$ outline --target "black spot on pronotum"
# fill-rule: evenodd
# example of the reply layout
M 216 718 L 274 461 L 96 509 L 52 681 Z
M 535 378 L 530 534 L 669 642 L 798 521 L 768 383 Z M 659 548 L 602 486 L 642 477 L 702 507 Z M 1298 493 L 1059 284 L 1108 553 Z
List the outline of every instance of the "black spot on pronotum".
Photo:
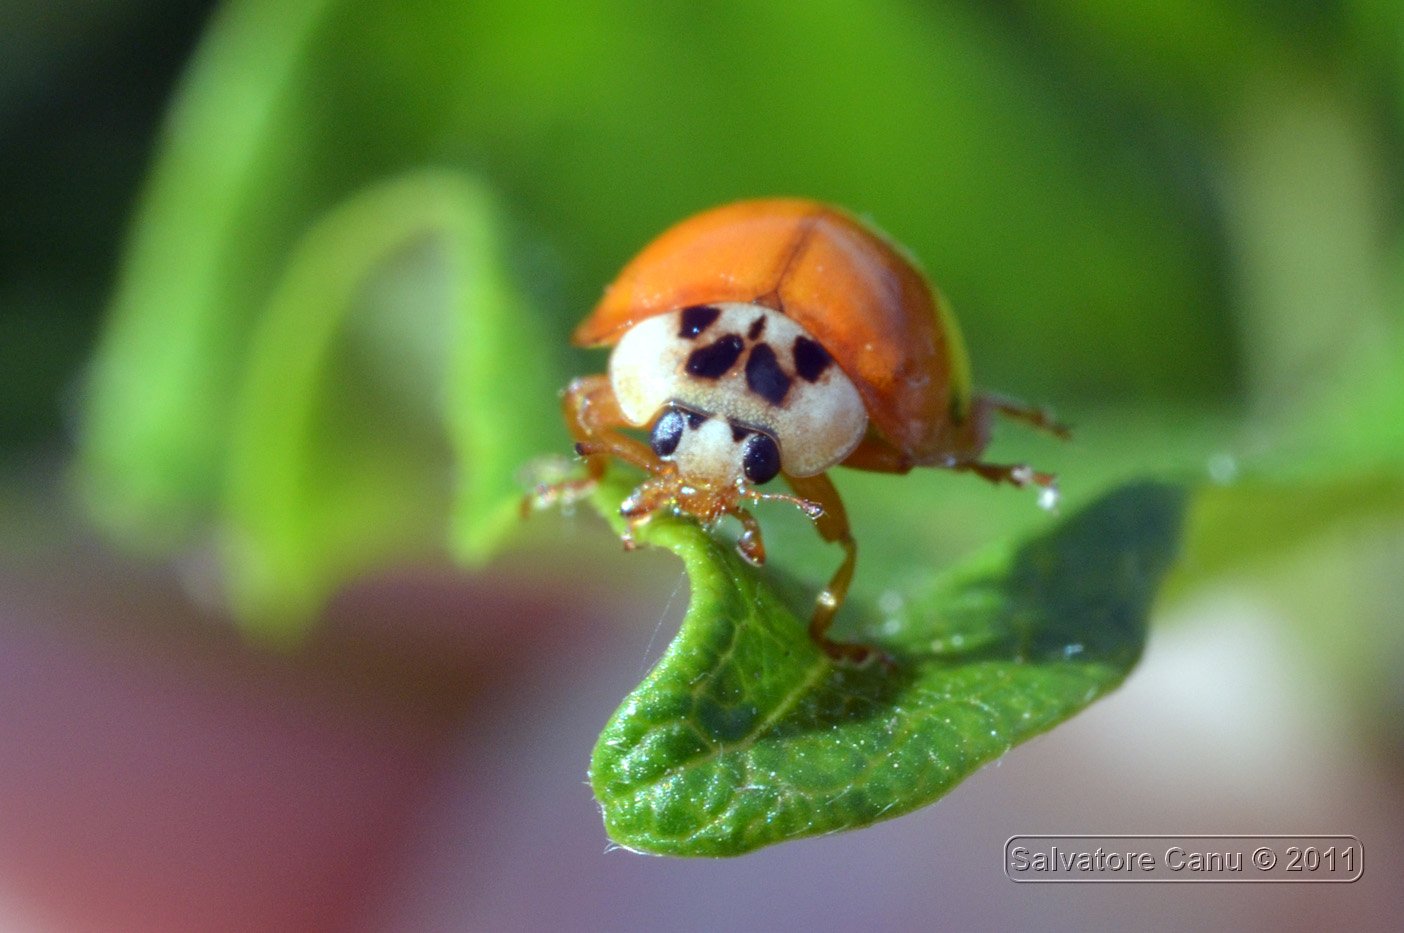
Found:
M 747 440 L 743 452 L 743 470 L 748 480 L 758 485 L 768 482 L 780 472 L 780 451 L 774 438 L 764 433 L 756 432 Z
M 714 323 L 721 313 L 719 308 L 704 305 L 688 307 L 681 312 L 681 320 L 678 337 L 688 339 L 694 339 Z
M 690 430 L 695 430 L 708 420 L 709 416 L 705 413 L 689 410 L 684 410 L 687 426 Z
M 764 332 L 767 319 L 765 315 L 761 315 L 754 320 L 749 327 L 747 334 L 747 338 L 752 341 L 758 340 Z
M 709 345 L 693 351 L 689 356 L 685 365 L 686 373 L 696 377 L 710 379 L 718 379 L 731 369 L 739 358 L 744 348 L 744 342 L 738 334 L 728 334 Z
M 812 383 L 816 382 L 833 362 L 827 351 L 817 342 L 804 336 L 797 336 L 794 343 L 793 352 L 797 374 L 806 381 Z
M 791 378 L 780 368 L 776 354 L 769 344 L 762 343 L 753 347 L 746 365 L 746 377 L 749 388 L 754 392 L 773 404 L 778 405 L 782 403 L 790 388 Z
M 734 422 L 729 422 L 734 443 L 739 443 L 747 436 L 752 433 L 752 429 L 747 428 Z
M 655 454 L 660 457 L 666 457 L 672 454 L 677 448 L 684 431 L 685 421 L 683 413 L 673 408 L 669 408 L 658 420 L 654 425 L 650 438 L 650 445 Z

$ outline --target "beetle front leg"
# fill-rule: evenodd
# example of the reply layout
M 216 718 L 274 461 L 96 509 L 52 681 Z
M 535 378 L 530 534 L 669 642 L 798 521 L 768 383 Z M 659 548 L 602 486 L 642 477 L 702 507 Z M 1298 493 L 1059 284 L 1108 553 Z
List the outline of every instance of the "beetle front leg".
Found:
M 603 476 L 609 457 L 615 457 L 652 473 L 658 473 L 662 464 L 645 443 L 620 433 L 617 429 L 630 426 L 619 405 L 608 376 L 598 374 L 574 379 L 563 393 L 562 409 L 568 428 L 575 440 L 577 452 L 588 459 L 590 476 L 596 481 Z
M 741 557 L 754 567 L 764 566 L 766 555 L 760 524 L 751 513 L 743 509 L 735 508 L 730 511 L 742 524 L 743 530 L 736 543 L 737 550 Z
M 557 503 L 571 503 L 588 496 L 603 477 L 611 456 L 657 474 L 663 466 L 646 444 L 620 433 L 618 429 L 628 426 L 607 375 L 599 374 L 574 379 L 562 395 L 562 410 L 567 427 L 575 441 L 575 452 L 586 459 L 586 475 L 578 479 L 539 484 L 523 502 L 524 514 L 535 508 L 544 508 Z
M 647 479 L 620 504 L 620 515 L 626 520 L 626 527 L 621 539 L 626 550 L 633 550 L 636 546 L 634 531 L 637 526 L 649 520 L 656 511 L 675 499 L 678 493 L 680 483 L 675 473 L 665 472 Z
M 870 646 L 832 641 L 827 634 L 837 613 L 845 600 L 855 571 L 857 546 L 851 532 L 845 508 L 837 490 L 825 473 L 810 477 L 785 477 L 794 492 L 804 500 L 817 504 L 823 511 L 813 518 L 817 529 L 824 541 L 841 544 L 845 552 L 844 559 L 826 587 L 817 597 L 809 629 L 810 636 L 825 653 L 836 660 L 860 665 L 882 654 Z

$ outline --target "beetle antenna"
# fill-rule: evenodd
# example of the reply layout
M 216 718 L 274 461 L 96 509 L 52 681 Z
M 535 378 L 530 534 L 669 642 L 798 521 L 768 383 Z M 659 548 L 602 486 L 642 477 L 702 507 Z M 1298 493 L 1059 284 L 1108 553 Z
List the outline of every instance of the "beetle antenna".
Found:
M 780 493 L 761 493 L 753 490 L 747 493 L 747 497 L 758 502 L 784 502 L 794 505 L 802 511 L 812 520 L 816 520 L 825 514 L 823 506 L 815 501 L 791 495 Z

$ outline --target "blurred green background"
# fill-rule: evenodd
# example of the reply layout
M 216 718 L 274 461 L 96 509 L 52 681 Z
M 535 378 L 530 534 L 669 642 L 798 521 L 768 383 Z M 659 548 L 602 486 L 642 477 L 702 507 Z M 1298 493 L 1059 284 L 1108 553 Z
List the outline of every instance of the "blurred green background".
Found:
M 180 927 L 181 907 L 117 906 L 98 865 L 147 826 L 141 795 L 119 792 L 107 850 L 42 832 L 90 797 L 82 782 L 41 791 L 46 767 L 82 775 L 115 754 L 64 691 L 99 657 L 130 678 L 173 678 L 154 700 L 179 727 L 238 695 L 259 709 L 274 677 L 292 703 L 355 692 L 343 754 L 392 707 L 413 736 L 376 788 L 419 774 L 402 810 L 384 811 L 394 844 L 317 876 L 326 899 L 355 881 L 363 909 L 328 914 L 330 925 L 546 925 L 555 908 L 511 910 L 489 883 L 534 884 L 501 853 L 532 853 L 522 822 L 502 821 L 468 870 L 447 841 L 459 798 L 486 809 L 568 810 L 554 872 L 572 897 L 596 903 L 604 884 L 580 750 L 637 675 L 639 644 L 682 586 L 665 558 L 618 559 L 607 533 L 584 518 L 542 517 L 524 531 L 502 517 L 527 460 L 567 449 L 553 394 L 569 375 L 602 369 L 602 357 L 567 350 L 564 337 L 623 263 L 667 224 L 713 204 L 753 195 L 796 194 L 832 201 L 870 218 L 911 250 L 955 305 L 981 385 L 1052 405 L 1079 429 L 1068 447 L 1006 429 L 993 453 L 1058 469 L 1073 507 L 1121 477 L 1186 476 L 1206 488 L 1162 628 L 1121 709 L 1029 751 L 1105 779 L 1107 761 L 1165 762 L 1117 730 L 1168 728 L 1193 760 L 1222 769 L 1197 792 L 1145 780 L 1105 816 L 1106 790 L 1024 811 L 1009 831 L 1304 831 L 1280 817 L 1305 810 L 1314 831 L 1378 833 L 1369 857 L 1398 859 L 1404 539 L 1404 7 L 1392 0 L 1201 0 L 539 5 L 423 0 L 384 6 L 334 1 L 11 3 L 0 10 L 0 538 L 13 716 L 6 743 L 69 748 L 0 765 L 0 804 L 32 826 L 0 842 L 11 865 L 36 838 L 52 853 L 8 874 L 20 916 L 69 917 L 49 893 L 71 880 L 120 928 Z M 1027 501 L 934 474 L 907 479 L 838 475 L 866 549 L 857 594 L 871 601 L 920 572 L 1041 521 Z M 891 921 L 932 922 L 927 863 L 993 860 L 999 783 L 956 815 L 958 796 L 898 829 L 867 831 L 908 882 L 863 875 Z M 1139 903 L 1167 924 L 1243 904 L 1276 917 L 1384 918 L 1400 895 L 1357 885 L 1355 894 L 1200 894 L 1177 903 L 1155 893 L 1015 898 L 1009 923 L 1053 908 L 1075 929 Z M 216 866 L 248 863 L 243 879 L 275 875 L 237 831 L 256 801 L 234 806 L 209 872 L 180 873 L 198 839 L 184 809 L 144 884 L 209 894 L 220 915 L 296 930 L 309 897 L 248 901 Z M 840 838 L 760 859 L 776 898 L 735 896 L 735 923 L 776 928 L 845 910 L 810 891 L 816 877 L 878 845 Z M 741 877 L 687 866 L 609 869 L 640 913 L 599 912 L 596 926 L 647 918 L 652 888 L 700 905 Z M 514 707 L 501 695 L 582 654 L 606 670 L 622 650 L 622 675 L 575 685 L 596 704 L 578 713 L 570 695 Z M 493 740 L 565 781 L 522 791 L 512 766 L 485 780 L 467 751 Z M 324 854 L 363 803 L 330 808 L 320 837 L 298 822 L 267 831 L 307 860 Z M 312 639 L 289 656 L 252 646 L 220 625 L 230 608 L 264 632 Z M 1216 698 L 1202 721 L 1134 701 L 1137 687 Z M 1008 883 L 973 874 L 943 918 L 975 917 Z M 778 515 L 772 553 L 823 554 L 793 519 Z M 140 734 L 151 709 L 111 698 L 112 728 Z M 1281 770 L 1304 755 L 1336 762 L 1312 784 Z M 175 742 L 156 774 L 182 775 L 194 748 Z M 990 850 L 930 849 L 958 826 Z M 255 744 L 245 766 L 286 755 L 285 737 Z M 1209 814 L 1205 821 L 1139 822 L 1153 812 Z M 184 689 L 213 669 L 225 692 Z M 213 788 L 192 781 L 188 809 L 196 813 Z M 324 755 L 294 777 L 326 781 Z M 328 741 L 314 715 L 298 742 Z M 1239 727 L 1219 746 L 1204 721 Z

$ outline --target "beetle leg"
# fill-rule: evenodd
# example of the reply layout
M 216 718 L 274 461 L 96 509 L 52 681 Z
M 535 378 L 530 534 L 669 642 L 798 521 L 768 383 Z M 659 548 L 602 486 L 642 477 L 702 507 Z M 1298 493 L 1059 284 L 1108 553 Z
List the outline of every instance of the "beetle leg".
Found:
M 785 477 L 794 492 L 804 500 L 818 505 L 823 511 L 817 516 L 811 515 L 822 538 L 828 542 L 841 544 L 846 552 L 843 561 L 825 588 L 817 597 L 808 632 L 816 644 L 835 660 L 861 664 L 881 654 L 869 646 L 832 641 L 827 634 L 834 618 L 846 598 L 856 566 L 856 542 L 852 536 L 845 509 L 838 492 L 825 473 L 809 477 Z
M 1041 488 L 1040 504 L 1046 508 L 1054 508 L 1058 499 L 1056 477 L 1050 473 L 1036 470 L 1025 464 L 997 464 L 982 462 L 978 458 L 988 444 L 993 420 L 996 414 L 1018 420 L 1065 440 L 1070 437 L 1069 429 L 1057 421 L 1046 408 L 1031 406 L 996 394 L 982 393 L 975 396 L 966 417 L 956 425 L 950 440 L 951 461 L 942 465 L 954 470 L 971 472 L 993 483 L 1006 483 L 1019 487 L 1036 486 Z
M 562 409 L 567 425 L 577 443 L 577 451 L 588 460 L 590 476 L 596 481 L 603 476 L 609 457 L 613 456 L 653 473 L 659 472 L 661 464 L 648 446 L 643 442 L 619 433 L 616 429 L 628 425 L 607 375 L 599 374 L 574 379 L 563 394 Z
M 1054 474 L 1034 470 L 1026 464 L 995 464 L 977 461 L 966 461 L 953 464 L 951 470 L 971 472 L 995 484 L 1006 483 L 1022 488 L 1031 485 L 1056 489 L 1056 478 Z
M 635 546 L 634 530 L 639 525 L 649 520 L 655 512 L 677 496 L 680 483 L 675 473 L 663 473 L 648 478 L 633 491 L 620 505 L 620 514 L 626 521 L 626 528 L 621 537 L 626 550 L 633 550 Z
M 973 407 L 989 409 L 1008 418 L 1021 421 L 1037 429 L 1053 435 L 1062 441 L 1071 439 L 1071 429 L 1057 420 L 1049 408 L 1041 406 L 1036 406 L 993 393 L 980 393 L 974 400 Z
M 1034 470 L 1026 464 L 995 464 L 977 461 L 963 461 L 952 464 L 950 468 L 957 471 L 971 472 L 995 484 L 1006 483 L 1022 488 L 1032 485 L 1040 487 L 1039 504 L 1046 509 L 1055 509 L 1060 498 L 1055 474 Z
M 971 400 L 969 409 L 959 421 L 954 421 L 942 444 L 944 451 L 954 458 L 955 463 L 975 462 L 989 444 L 995 414 L 1021 421 L 1064 440 L 1071 438 L 1070 430 L 1056 420 L 1048 409 L 1030 405 L 992 393 L 979 393 Z
M 608 376 L 601 374 L 574 379 L 562 395 L 562 410 L 566 424 L 575 441 L 575 452 L 586 459 L 586 475 L 581 478 L 553 484 L 539 484 L 523 501 L 523 513 L 557 503 L 570 503 L 585 497 L 593 490 L 605 473 L 610 458 L 615 457 L 652 473 L 660 472 L 662 465 L 647 445 L 640 441 L 619 433 L 617 429 L 628 424 L 617 402 Z
M 1035 470 L 1026 464 L 996 464 L 983 462 L 979 458 L 989 443 L 992 425 L 996 414 L 1019 420 L 1062 439 L 1070 438 L 1070 430 L 1057 421 L 1047 409 L 1031 406 L 993 394 L 981 393 L 974 398 L 965 417 L 952 425 L 942 440 L 942 452 L 935 456 L 916 461 L 880 436 L 870 432 L 843 462 L 843 466 L 879 472 L 906 473 L 918 464 L 974 473 L 993 483 L 1008 483 L 1017 487 L 1038 486 L 1043 490 L 1039 503 L 1050 508 L 1057 503 L 1056 477 L 1050 473 Z
M 741 557 L 753 566 L 759 567 L 765 565 L 766 555 L 760 524 L 749 511 L 737 507 L 730 510 L 730 514 L 734 515 L 742 524 L 743 530 L 736 543 L 736 548 Z

